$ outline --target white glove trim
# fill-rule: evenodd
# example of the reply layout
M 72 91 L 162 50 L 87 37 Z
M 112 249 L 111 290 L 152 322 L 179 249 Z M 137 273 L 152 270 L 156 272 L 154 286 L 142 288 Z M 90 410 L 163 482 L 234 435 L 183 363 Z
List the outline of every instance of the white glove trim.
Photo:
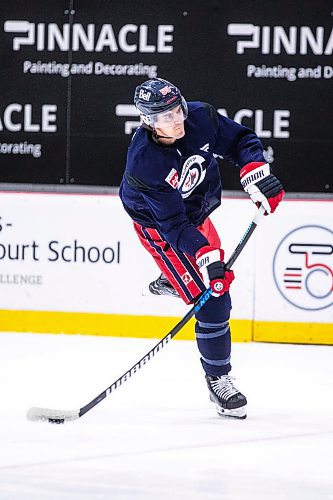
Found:
M 220 250 L 216 249 L 205 253 L 196 260 L 196 263 L 199 268 L 199 269 L 202 273 L 202 267 L 206 267 L 205 268 L 209 265 L 214 262 L 220 261 Z
M 210 281 L 208 273 L 207 267 L 214 262 L 222 261 L 221 260 L 221 250 L 219 249 L 213 249 L 215 250 L 208 251 L 201 256 L 196 259 L 196 263 L 200 271 L 204 284 L 207 289 L 210 285 Z M 212 293 L 213 296 L 218 296 L 218 294 Z
M 247 191 L 251 198 L 252 202 L 256 204 L 258 203 L 264 208 L 265 212 L 269 213 L 271 212 L 271 208 L 267 198 L 265 196 L 259 189 L 255 184 L 254 185 L 250 185 L 247 190 Z

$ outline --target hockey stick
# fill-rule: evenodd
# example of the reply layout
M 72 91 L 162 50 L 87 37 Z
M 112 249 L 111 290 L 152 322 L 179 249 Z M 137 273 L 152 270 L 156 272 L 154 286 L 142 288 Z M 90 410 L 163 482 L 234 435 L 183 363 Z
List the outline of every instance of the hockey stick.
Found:
M 80 409 L 71 411 L 50 409 L 35 407 L 29 409 L 27 415 L 28 420 L 35 421 L 44 421 L 57 424 L 75 420 L 83 416 L 125 382 L 140 369 L 173 338 L 204 305 L 211 296 L 212 291 L 209 287 L 198 299 L 193 306 L 172 330 L 166 335 L 143 357 L 105 390 Z M 226 264 L 226 269 L 230 269 L 242 251 L 257 226 L 262 215 L 262 211 L 259 210 L 249 226 L 246 230 L 242 238 Z

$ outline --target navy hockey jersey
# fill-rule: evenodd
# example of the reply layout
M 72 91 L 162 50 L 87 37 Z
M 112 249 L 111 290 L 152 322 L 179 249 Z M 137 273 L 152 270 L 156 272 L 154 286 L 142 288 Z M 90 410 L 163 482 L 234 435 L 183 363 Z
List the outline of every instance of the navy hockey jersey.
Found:
M 139 127 L 134 135 L 128 150 L 126 167 L 119 192 L 124 208 L 133 220 L 143 226 L 158 229 L 166 241 L 178 251 L 194 256 L 197 250 L 208 243 L 205 237 L 196 229 L 221 202 L 221 182 L 219 168 L 215 155 L 220 156 L 241 168 L 248 163 L 256 161 L 265 162 L 262 145 L 253 131 L 219 114 L 211 105 L 200 102 L 188 102 L 188 116 L 184 123 L 186 136 L 177 140 L 171 145 L 162 145 L 153 140 L 151 132 L 143 127 Z

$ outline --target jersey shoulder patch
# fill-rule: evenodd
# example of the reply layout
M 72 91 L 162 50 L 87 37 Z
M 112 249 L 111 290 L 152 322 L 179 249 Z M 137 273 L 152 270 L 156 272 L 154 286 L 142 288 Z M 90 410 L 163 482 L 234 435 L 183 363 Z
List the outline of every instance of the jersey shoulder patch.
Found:
M 179 178 L 177 170 L 174 168 L 172 168 L 169 173 L 165 179 L 166 182 L 175 189 L 177 189 L 179 180 Z

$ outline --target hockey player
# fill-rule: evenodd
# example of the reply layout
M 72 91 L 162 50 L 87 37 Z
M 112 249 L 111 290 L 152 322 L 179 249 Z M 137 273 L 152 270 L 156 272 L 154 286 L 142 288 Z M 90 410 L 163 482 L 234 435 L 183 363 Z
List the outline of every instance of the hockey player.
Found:
M 266 214 L 273 213 L 282 199 L 284 192 L 280 181 L 274 176 L 265 160 L 261 143 L 253 131 L 217 113 L 212 105 L 201 102 L 186 102 L 178 88 L 166 80 L 154 78 L 138 86 L 135 91 L 134 101 L 143 123 L 137 130 L 129 146 L 126 167 L 120 188 L 120 196 L 125 209 L 133 221 L 135 230 L 145 249 L 152 255 L 163 275 L 149 286 L 152 293 L 180 296 L 187 304 L 192 303 L 208 287 L 212 287 L 213 295 L 196 315 L 195 334 L 210 395 L 220 415 L 238 418 L 246 418 L 246 398 L 234 385 L 230 372 L 231 342 L 229 321 L 231 306 L 229 288 L 234 278 L 234 273 L 224 269 L 224 254 L 218 234 L 208 215 L 221 204 L 221 183 L 218 164 L 214 155 L 220 156 L 239 167 L 241 183 L 244 189 L 258 207 L 262 205 Z

